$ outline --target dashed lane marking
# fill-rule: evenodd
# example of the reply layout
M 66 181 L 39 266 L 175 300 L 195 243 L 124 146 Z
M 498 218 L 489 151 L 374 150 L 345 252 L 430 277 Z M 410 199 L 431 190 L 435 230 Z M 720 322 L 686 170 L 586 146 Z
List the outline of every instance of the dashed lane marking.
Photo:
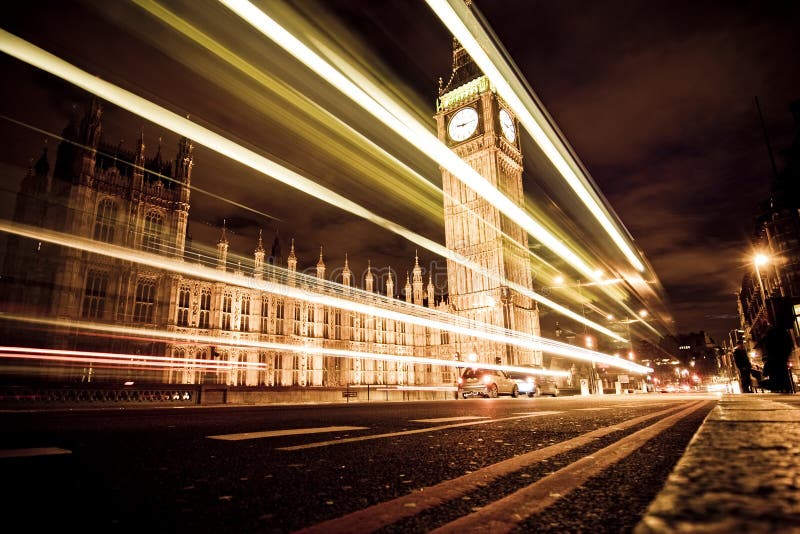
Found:
M 367 427 L 345 426 L 331 426 L 329 427 L 304 428 L 277 430 L 270 431 L 252 432 L 207 436 L 210 439 L 233 441 L 287 436 L 311 434 L 337 432 L 369 429 Z
M 278 450 L 293 451 L 362 441 L 387 438 L 432 432 L 467 426 L 507 421 L 531 417 L 558 414 L 563 412 L 557 411 L 543 411 L 541 412 L 532 412 L 522 415 L 517 415 L 510 417 L 465 422 L 426 428 L 381 434 L 360 436 L 305 444 L 285 447 L 279 447 Z
M 441 423 L 459 421 L 473 420 L 484 419 L 490 419 L 486 416 L 459 416 L 457 417 L 442 418 L 430 419 L 423 419 L 411 420 L 411 422 L 432 423 Z
M 34 448 L 16 449 L 0 450 L 0 458 L 7 458 L 28 457 L 39 456 L 56 455 L 71 454 L 70 450 L 63 449 L 55 447 L 43 447 L 41 448 Z

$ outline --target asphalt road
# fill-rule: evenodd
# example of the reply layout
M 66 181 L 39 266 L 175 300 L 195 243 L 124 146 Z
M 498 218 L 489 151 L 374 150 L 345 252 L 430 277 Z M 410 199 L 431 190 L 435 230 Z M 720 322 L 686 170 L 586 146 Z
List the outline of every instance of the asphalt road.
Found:
M 292 532 L 305 529 L 311 532 L 530 532 L 628 532 L 633 529 L 715 401 L 717 397 L 651 394 L 602 397 L 484 399 L 376 404 L 85 410 L 0 413 L 0 468 L 3 491 L 2 505 L 4 532 L 80 531 L 85 532 Z

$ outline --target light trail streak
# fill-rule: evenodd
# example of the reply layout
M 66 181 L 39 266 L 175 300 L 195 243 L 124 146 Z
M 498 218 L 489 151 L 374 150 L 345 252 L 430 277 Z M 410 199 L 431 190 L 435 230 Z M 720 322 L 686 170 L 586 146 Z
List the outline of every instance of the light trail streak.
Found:
M 642 273 L 645 269 L 643 263 L 624 238 L 591 191 L 591 186 L 587 187 L 588 180 L 563 143 L 537 105 L 525 89 L 525 85 L 517 79 L 513 69 L 505 63 L 502 55 L 470 10 L 462 0 L 425 0 L 431 8 L 470 55 L 513 111 L 547 157 L 635 269 Z
M 295 91 L 243 59 L 211 37 L 156 2 L 149 0 L 133 0 L 137 5 L 156 18 L 215 55 L 262 86 L 278 93 L 285 98 L 299 100 L 316 110 L 315 117 L 324 116 L 338 127 L 347 131 L 375 151 L 380 153 L 402 169 L 408 176 L 457 203 L 454 198 L 445 194 L 443 190 L 398 160 L 309 98 Z M 542 304 L 551 308 L 568 317 L 585 323 L 587 319 L 576 314 L 571 314 L 568 309 L 544 297 L 521 286 L 511 285 L 517 290 Z M 543 260 L 491 222 L 483 218 L 473 209 L 466 207 L 469 214 L 504 236 L 515 246 L 541 264 L 550 266 Z M 510 283 L 506 280 L 502 280 L 474 263 L 466 263 L 464 258 L 459 259 L 451 254 L 446 256 L 473 269 L 480 269 L 481 274 L 506 285 Z M 373 85 L 369 85 L 371 94 L 382 94 L 379 88 Z M 600 329 L 600 332 L 613 338 L 616 334 Z M 382 100 L 390 103 L 390 97 L 383 95 Z M 339 61 L 340 67 L 346 66 L 346 62 Z M 362 78 L 362 86 L 370 84 Z M 586 325 L 596 330 L 596 325 Z M 353 71 L 351 77 L 359 75 Z M 400 113 L 398 107 L 394 113 Z M 442 251 L 438 252 L 442 255 L 447 255 Z
M 502 329 L 430 309 L 402 302 L 376 294 L 358 291 L 329 281 L 325 281 L 272 267 L 272 273 L 284 273 L 287 284 L 269 280 L 257 280 L 217 269 L 213 269 L 118 246 L 0 220 L 0 230 L 100 255 L 140 264 L 197 278 L 221 282 L 234 286 L 254 289 L 331 307 L 436 329 L 547 352 L 587 361 L 593 361 L 642 373 L 649 372 L 649 368 L 619 360 L 612 356 L 576 347 L 537 336 Z M 342 297 L 360 295 L 371 304 L 366 304 Z M 308 282 L 308 287 L 298 287 L 303 282 Z M 434 321 L 428 317 L 438 317 Z M 222 342 L 216 338 L 215 344 Z
M 174 30 L 215 55 L 260 85 L 271 90 L 287 100 L 299 101 L 314 110 L 313 116 L 318 119 L 323 116 L 340 131 L 345 131 L 365 145 L 374 153 L 378 153 L 402 170 L 405 174 L 431 191 L 448 198 L 456 203 L 455 199 L 417 172 L 320 105 L 305 95 L 293 89 L 242 58 L 213 38 L 186 21 L 178 15 L 153 0 L 132 0 L 135 4 Z M 542 258 L 537 258 L 525 247 L 490 221 L 482 217 L 470 207 L 464 207 L 471 215 L 502 235 L 523 252 L 543 262 Z M 293 124 L 293 120 L 286 120 L 287 125 Z
M 53 361 L 96 363 L 100 362 L 126 364 L 137 366 L 151 365 L 157 367 L 201 367 L 217 370 L 251 368 L 263 370 L 269 368 L 266 363 L 240 361 L 236 360 L 222 361 L 212 361 L 194 358 L 181 358 L 161 356 L 79 351 L 25 347 L 4 347 L 0 348 L 0 357 L 20 359 L 26 358 Z M 195 344 L 207 343 L 215 346 L 244 347 L 262 350 L 299 353 L 309 355 L 335 356 L 350 359 L 364 359 L 388 361 L 412 364 L 437 365 L 454 368 L 471 367 L 519 372 L 547 376 L 566 377 L 570 375 L 569 371 L 564 371 L 479 363 L 469 365 L 458 361 L 383 353 L 374 353 L 322 347 L 312 347 L 294 344 L 240 340 L 234 342 L 210 336 L 195 335 L 191 337 Z M 136 337 L 137 333 L 150 339 L 171 340 L 177 341 L 186 340 L 186 335 L 168 331 L 87 323 L 75 321 L 28 318 L 16 316 L 15 320 L 54 326 L 106 332 L 123 333 L 128 336 Z
M 467 267 L 493 280 L 498 280 L 505 285 L 570 318 L 619 341 L 627 341 L 608 328 L 588 320 L 563 306 L 518 284 L 503 279 L 479 265 L 433 241 L 377 214 L 297 173 L 286 168 L 216 133 L 117 86 L 101 80 L 28 42 L 0 28 L 0 48 L 4 53 L 44 70 L 140 116 L 193 140 L 258 172 L 315 197 L 320 200 L 354 214 L 403 237 L 434 253 Z M 447 148 L 446 152 L 474 172 Z M 443 146 L 434 136 L 436 143 Z
M 499 191 L 487 180 L 443 143 L 422 124 L 399 106 L 393 105 L 389 98 L 382 104 L 337 70 L 262 11 L 246 0 L 220 0 L 221 3 L 324 79 L 353 101 L 446 169 L 488 202 L 580 272 L 590 278 L 595 279 L 594 270 L 574 252 L 537 222 L 532 217 Z M 370 90 L 378 90 L 371 85 Z

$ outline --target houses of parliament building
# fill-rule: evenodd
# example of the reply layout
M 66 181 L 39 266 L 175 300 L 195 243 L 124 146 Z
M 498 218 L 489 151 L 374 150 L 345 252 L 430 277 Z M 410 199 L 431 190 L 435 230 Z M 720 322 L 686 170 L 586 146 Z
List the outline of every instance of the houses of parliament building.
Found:
M 336 386 L 348 384 L 422 385 L 453 384 L 452 366 L 401 362 L 396 358 L 379 359 L 375 355 L 414 356 L 452 361 L 457 352 L 473 352 L 479 361 L 515 365 L 543 363 L 540 351 L 346 310 L 263 290 L 258 283 L 230 284 L 33 239 L 9 234 L 0 287 L 0 305 L 7 314 L 51 319 L 71 324 L 90 323 L 176 333 L 181 341 L 147 340 L 50 327 L 46 333 L 14 323 L 4 324 L 5 336 L 23 346 L 173 357 L 173 366 L 141 372 L 150 379 L 170 383 L 222 383 L 234 386 Z M 13 217 L 19 223 L 193 263 L 200 261 L 186 246 L 193 164 L 193 143 L 180 138 L 174 158 L 163 159 L 160 146 L 156 154 L 148 157 L 142 134 L 132 152 L 102 142 L 102 104 L 94 98 L 82 119 L 75 118 L 65 127 L 52 167 L 46 149 L 22 179 Z M 417 257 L 402 292 L 404 301 L 432 311 L 444 311 L 491 326 L 539 336 L 538 310 L 531 298 L 503 284 L 533 289 L 526 232 L 447 171 L 443 169 L 445 244 L 449 249 L 493 274 L 489 277 L 448 259 L 446 295 L 437 295 L 429 273 L 424 273 Z M 522 164 L 517 120 L 461 46 L 454 42 L 452 76 L 440 85 L 436 116 L 438 137 L 517 205 L 523 205 Z M 276 272 L 297 273 L 298 265 L 293 241 L 285 259 L 281 257 L 278 239 L 267 252 L 259 233 L 250 263 L 234 265 L 228 258 L 228 243 L 224 226 L 209 268 L 258 281 Z M 370 268 L 363 277 L 363 291 L 396 297 L 395 281 L 390 274 L 378 284 Z M 347 259 L 333 282 L 344 288 L 354 286 Z M 326 355 L 326 348 L 371 354 L 366 358 Z M 326 264 L 321 250 L 315 278 L 326 281 Z M 61 373 L 78 374 L 86 370 L 77 364 Z M 297 350 L 264 349 L 258 346 L 295 346 Z

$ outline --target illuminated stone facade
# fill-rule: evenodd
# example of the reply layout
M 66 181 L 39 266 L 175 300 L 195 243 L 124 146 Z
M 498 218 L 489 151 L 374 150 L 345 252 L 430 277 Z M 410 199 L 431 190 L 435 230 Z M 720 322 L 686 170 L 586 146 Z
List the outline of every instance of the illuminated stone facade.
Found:
M 447 170 L 443 170 L 445 238 L 447 247 L 483 269 L 484 275 L 448 259 L 448 279 L 449 299 L 454 312 L 464 317 L 495 326 L 528 334 L 540 335 L 538 311 L 535 302 L 529 297 L 510 287 L 508 283 L 532 291 L 531 270 L 526 231 Z M 463 48 L 456 41 L 454 45 L 452 74 L 447 84 L 441 86 L 436 116 L 438 137 L 492 185 L 517 205 L 523 207 L 522 164 L 517 124 L 513 115 Z M 460 346 L 477 354 L 482 361 L 513 365 L 542 363 L 542 353 L 514 345 L 502 344 L 471 338 L 458 339 Z

